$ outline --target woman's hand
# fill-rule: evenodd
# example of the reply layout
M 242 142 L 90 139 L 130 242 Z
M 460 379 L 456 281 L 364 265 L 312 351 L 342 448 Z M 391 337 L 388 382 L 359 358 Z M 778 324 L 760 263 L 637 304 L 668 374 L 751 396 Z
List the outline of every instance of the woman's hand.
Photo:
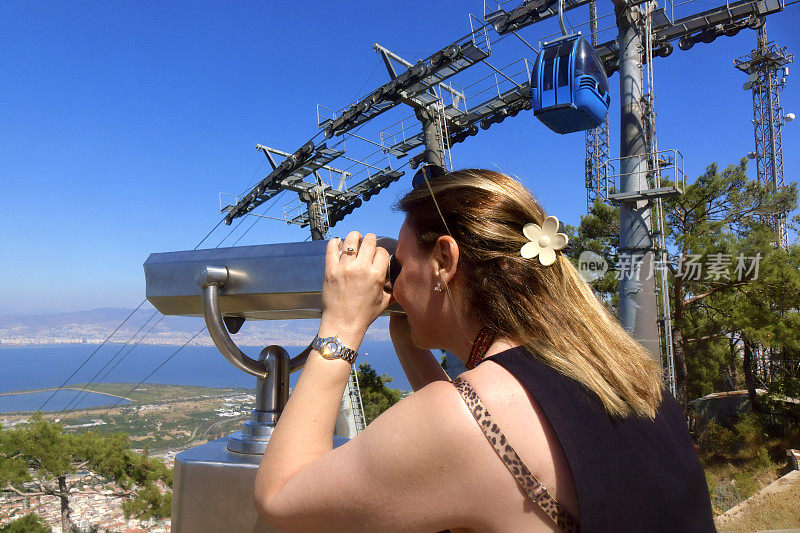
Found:
M 343 243 L 338 239 L 331 239 L 328 244 L 326 256 L 325 275 L 322 292 L 322 318 L 320 324 L 320 337 L 337 336 L 344 345 L 355 350 L 361 342 L 368 327 L 389 305 L 392 295 L 383 289 L 390 258 L 386 250 L 377 246 L 377 237 L 369 232 L 362 238 L 361 234 L 355 231 L 348 234 Z M 348 253 L 348 248 L 354 251 Z

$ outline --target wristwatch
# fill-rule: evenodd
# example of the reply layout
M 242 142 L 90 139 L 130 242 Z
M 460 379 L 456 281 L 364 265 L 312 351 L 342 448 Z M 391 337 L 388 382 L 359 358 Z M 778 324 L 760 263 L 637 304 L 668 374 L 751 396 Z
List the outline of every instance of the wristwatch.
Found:
M 342 345 L 337 337 L 320 338 L 318 334 L 313 340 L 310 347 L 319 351 L 322 356 L 327 359 L 333 359 L 340 358 L 346 361 L 352 365 L 359 354 L 355 351 Z

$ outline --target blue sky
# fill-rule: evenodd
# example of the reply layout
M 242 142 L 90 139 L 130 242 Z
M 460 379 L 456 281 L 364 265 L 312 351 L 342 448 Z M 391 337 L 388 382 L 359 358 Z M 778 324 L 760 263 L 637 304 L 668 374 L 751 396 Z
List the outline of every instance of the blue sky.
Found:
M 26 2 L 0 2 L 0 67 L 5 76 L 0 88 L 0 166 L 2 221 L 0 310 L 76 310 L 107 306 L 134 307 L 145 296 L 142 264 L 150 252 L 190 249 L 218 222 L 218 192 L 240 193 L 268 172 L 263 155 L 255 150 L 256 142 L 292 152 L 316 133 L 316 103 L 339 108 L 388 79 L 371 44 L 377 41 L 413 61 L 425 56 L 469 32 L 468 12 L 482 16 L 482 2 L 436 2 L 336 2 Z M 725 37 L 655 62 L 660 148 L 678 148 L 683 152 L 690 181 L 710 162 L 731 163 L 753 149 L 751 95 L 740 88 L 746 77 L 733 68 L 733 60 L 755 47 L 755 32 L 747 30 L 732 38 Z M 585 210 L 582 133 L 558 137 L 528 114 L 523 113 L 453 148 L 454 167 L 490 167 L 518 175 L 551 213 L 574 225 Z M 408 186 L 403 179 L 366 204 L 333 230 L 341 236 L 351 229 L 395 236 L 402 219 L 388 208 Z M 800 54 L 800 6 L 795 5 L 768 20 L 769 38 Z M 249 244 L 304 240 L 307 231 L 261 220 L 238 243 Z M 800 119 L 784 128 L 784 162 L 787 182 L 795 181 L 800 168 Z M 493 62 L 534 54 L 511 37 L 493 45 Z M 800 114 L 800 79 L 793 68 L 781 100 L 786 111 Z M 612 153 L 618 156 L 618 76 L 612 77 Z M 552 20 L 523 30 L 522 35 L 532 43 L 556 31 Z M 222 226 L 203 245 L 211 247 L 222 241 L 231 228 Z M 255 219 L 248 219 L 223 244 L 234 243 Z M 571 24 L 586 22 L 586 10 L 568 13 Z M 406 108 L 386 117 L 383 126 L 410 114 Z M 698 1 L 683 7 L 703 10 L 718 4 Z M 278 200 L 269 214 L 278 215 L 291 197 Z M 610 1 L 599 4 L 601 14 L 610 12 Z M 348 155 L 359 156 L 364 147 L 354 146 Z M 363 134 L 378 140 L 378 127 Z

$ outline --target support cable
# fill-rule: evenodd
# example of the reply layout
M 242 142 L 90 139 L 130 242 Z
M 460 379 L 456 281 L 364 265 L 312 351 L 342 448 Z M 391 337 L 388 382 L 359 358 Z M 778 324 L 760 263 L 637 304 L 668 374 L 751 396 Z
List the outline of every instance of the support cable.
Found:
M 126 396 L 130 394 L 135 390 L 158 370 L 162 367 L 190 342 L 206 329 L 204 326 L 200 331 L 196 332 L 187 342 L 171 354 L 149 374 L 132 389 Z M 136 348 L 150 333 L 155 327 L 159 323 L 163 320 L 164 316 L 161 316 L 148 330 L 109 370 L 105 373 L 101 379 L 105 379 L 116 366 Z M 255 219 L 257 220 L 238 238 L 236 242 L 240 241 L 255 225 L 259 219 Z M 223 240 L 227 239 L 244 220 L 244 217 L 229 233 Z M 273 200 L 272 205 L 266 208 L 265 213 L 274 206 L 276 200 Z M 109 410 L 119 404 L 119 401 L 109 409 Z
M 50 396 L 39 408 L 38 411 L 42 411 L 46 404 L 50 402 L 57 393 L 62 390 L 69 380 L 99 351 L 111 338 L 133 315 L 147 300 L 145 298 L 115 329 L 95 350 L 90 353 L 69 377 L 67 377 L 64 381 Z
M 251 189 L 253 184 L 257 177 L 259 172 L 267 159 L 266 158 L 262 158 L 259 165 L 248 183 L 246 187 L 239 195 L 244 195 Z
M 257 217 L 255 221 L 242 233 L 232 245 L 232 246 L 236 246 L 238 243 L 261 219 Z M 264 213 L 267 213 L 275 204 L 277 200 L 278 196 L 277 194 L 272 200 L 272 205 L 265 208 Z
M 37 411 L 42 411 L 44 408 L 66 385 L 99 351 L 102 347 L 109 343 L 110 340 L 147 301 L 146 297 L 139 303 L 113 331 L 105 338 L 103 342 L 92 351 L 81 363 L 52 393 L 39 407 Z M 197 244 L 192 250 L 198 249 L 201 244 L 206 241 L 223 222 L 224 218 L 219 220 L 216 224 Z M 219 247 L 238 227 L 244 219 L 243 219 L 233 228 L 232 228 L 226 236 L 216 247 Z M 123 349 L 132 341 L 132 337 L 128 342 L 124 343 L 122 349 Z M 137 342 L 137 344 L 141 342 L 147 334 Z M 246 234 L 253 226 L 251 226 L 245 233 Z
M 123 400 L 129 396 L 148 379 L 164 366 L 168 362 L 207 328 L 205 326 L 193 335 L 184 343 L 144 378 L 140 381 L 127 393 L 118 399 L 116 403 L 110 407 L 105 413 L 104 416 L 108 415 L 111 409 L 115 408 Z
M 226 235 L 215 247 L 215 248 L 219 248 L 223 243 L 226 240 L 235 232 L 235 230 L 239 228 L 244 221 L 246 217 L 241 217 L 239 221 Z
M 132 352 L 134 348 L 140 344 L 151 332 L 165 317 L 163 314 L 148 330 L 119 360 L 101 376 L 98 382 L 103 382 L 114 369 Z
M 375 66 L 369 75 L 357 91 L 352 101 L 357 101 L 361 92 L 367 84 L 371 79 L 382 62 L 381 57 L 378 57 Z
M 224 220 L 224 218 L 223 217 L 206 235 L 193 249 L 194 250 L 195 250 L 213 233 L 220 225 Z
M 125 349 L 147 325 L 156 315 L 159 311 L 155 310 L 131 337 L 128 341 L 121 346 L 117 351 L 95 374 L 82 388 L 78 394 L 56 415 L 59 417 L 64 413 L 72 408 L 76 409 L 79 404 L 88 394 L 87 389 L 91 384 L 100 382 L 103 380 L 98 378 L 103 372 Z M 151 327 L 128 351 L 123 358 L 136 346 L 140 343 L 161 319 L 159 319 Z

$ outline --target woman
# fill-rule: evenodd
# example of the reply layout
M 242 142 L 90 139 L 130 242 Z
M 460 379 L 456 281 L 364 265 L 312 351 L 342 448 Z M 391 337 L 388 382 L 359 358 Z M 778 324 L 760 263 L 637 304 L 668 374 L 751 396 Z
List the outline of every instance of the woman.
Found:
M 661 386 L 659 366 L 601 305 L 561 251 L 567 239 L 525 188 L 506 175 L 484 170 L 466 170 L 436 175 L 423 171 L 424 180 L 398 203 L 406 218 L 399 235 L 393 271 L 399 270 L 390 294 L 384 286 L 390 254 L 377 246 L 375 235 L 350 233 L 343 242 L 331 240 L 327 252 L 320 338 L 337 337 L 342 346 L 357 351 L 368 326 L 396 299 L 408 318 L 392 318 L 389 329 L 396 351 L 415 393 L 392 407 L 346 444 L 332 450 L 331 439 L 339 405 L 351 369 L 346 350 L 313 350 L 269 443 L 256 479 L 255 504 L 263 519 L 283 531 L 575 531 L 713 531 L 708 491 L 679 406 Z M 449 350 L 471 368 L 452 383 L 431 352 L 434 347 Z

